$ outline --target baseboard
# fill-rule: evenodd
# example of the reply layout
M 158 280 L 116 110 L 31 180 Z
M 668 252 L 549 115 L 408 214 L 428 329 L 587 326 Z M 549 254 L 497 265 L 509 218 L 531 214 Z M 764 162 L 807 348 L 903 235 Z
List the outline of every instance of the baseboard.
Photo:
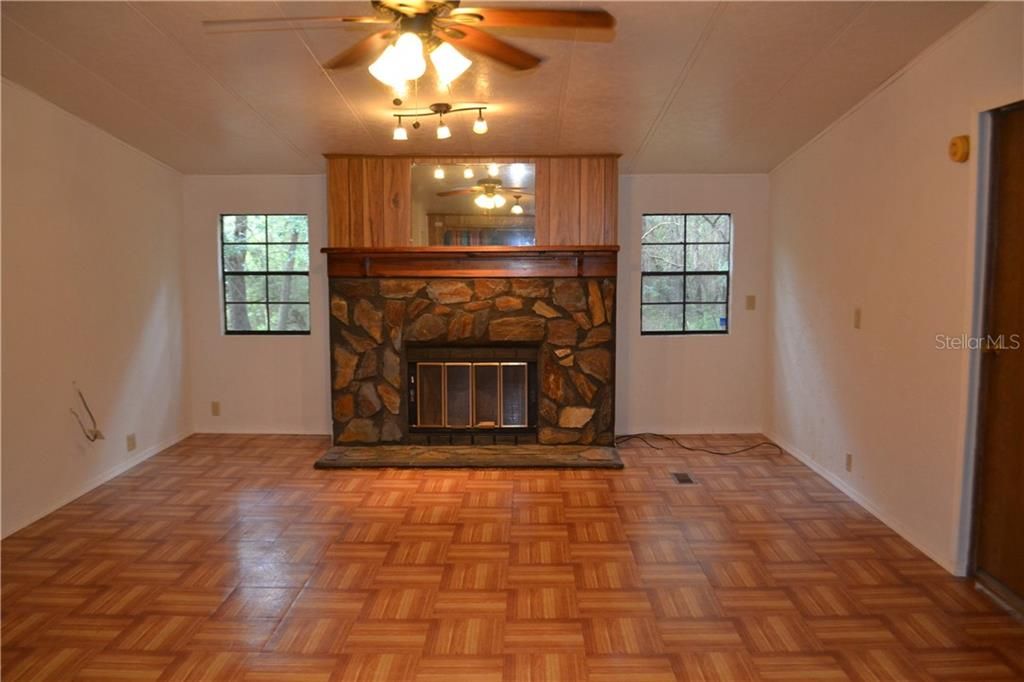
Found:
M 330 435 L 332 426 L 324 427 L 299 428 L 286 426 L 282 427 L 269 427 L 258 425 L 238 425 L 234 424 L 225 426 L 220 425 L 212 426 L 204 423 L 193 429 L 189 434 L 228 435 L 288 435 L 309 436 Z
M 807 454 L 780 438 L 776 435 L 766 431 L 766 436 L 841 491 L 916 548 L 927 556 L 952 575 L 959 576 L 964 576 L 963 569 L 947 558 L 940 557 L 915 538 L 913 533 L 903 524 L 895 519 L 874 501 L 864 495 L 834 473 L 827 469 Z
M 149 447 L 137 453 L 107 470 L 88 479 L 73 493 L 63 496 L 45 510 L 17 523 L 16 528 L 10 530 L 3 535 L 4 539 L 84 495 L 106 482 L 148 459 L 158 453 L 180 442 L 192 434 L 190 430 Z
M 683 435 L 701 435 L 764 434 L 762 426 L 742 425 L 731 425 L 724 427 L 720 425 L 715 426 L 695 427 L 690 426 L 684 427 L 676 425 L 652 428 L 646 427 L 616 425 L 615 432 L 619 434 L 651 433 L 656 434 Z

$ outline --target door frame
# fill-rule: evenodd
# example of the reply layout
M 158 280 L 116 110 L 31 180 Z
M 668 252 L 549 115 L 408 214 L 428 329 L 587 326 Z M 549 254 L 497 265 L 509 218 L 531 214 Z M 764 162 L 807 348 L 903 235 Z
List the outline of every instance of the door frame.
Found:
M 978 571 L 977 558 L 980 529 L 980 511 L 982 468 L 985 458 L 984 444 L 988 417 L 986 399 L 994 356 L 980 351 L 972 352 L 970 367 L 969 401 L 971 405 L 968 434 L 968 462 L 969 480 L 965 486 L 970 493 L 966 572 L 983 590 L 1018 613 L 1024 613 L 1024 599 L 1003 588 L 994 578 L 989 579 Z M 1024 109 L 1024 99 L 981 113 L 979 123 L 978 187 L 978 225 L 976 262 L 977 270 L 973 325 L 979 338 L 987 333 L 995 301 L 993 259 L 997 245 L 996 215 L 994 130 L 995 116 L 1000 112 Z

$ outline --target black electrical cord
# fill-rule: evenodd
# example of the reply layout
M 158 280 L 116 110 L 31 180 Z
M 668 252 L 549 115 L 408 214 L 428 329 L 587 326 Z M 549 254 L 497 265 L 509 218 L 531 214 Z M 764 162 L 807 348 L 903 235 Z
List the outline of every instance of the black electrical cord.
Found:
M 769 446 L 775 448 L 781 456 L 784 452 L 781 447 L 770 441 L 762 441 L 755 444 L 731 451 L 719 451 L 685 445 L 676 438 L 666 435 L 647 432 L 636 434 L 628 434 L 616 437 L 614 444 L 618 445 L 633 440 L 640 440 L 649 447 L 658 450 L 666 449 L 670 446 L 660 446 L 651 442 L 648 438 L 655 438 L 669 441 L 679 448 L 695 452 L 700 452 L 720 456 L 731 456 L 750 451 L 763 446 Z

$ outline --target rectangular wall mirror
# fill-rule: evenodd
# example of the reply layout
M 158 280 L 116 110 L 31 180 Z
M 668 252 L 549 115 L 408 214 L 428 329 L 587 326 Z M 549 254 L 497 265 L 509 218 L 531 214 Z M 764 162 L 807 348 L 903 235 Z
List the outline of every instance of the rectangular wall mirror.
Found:
M 415 162 L 411 174 L 412 189 L 411 210 L 413 246 L 535 246 L 535 165 L 531 163 L 496 163 L 468 160 L 464 162 L 438 164 Z

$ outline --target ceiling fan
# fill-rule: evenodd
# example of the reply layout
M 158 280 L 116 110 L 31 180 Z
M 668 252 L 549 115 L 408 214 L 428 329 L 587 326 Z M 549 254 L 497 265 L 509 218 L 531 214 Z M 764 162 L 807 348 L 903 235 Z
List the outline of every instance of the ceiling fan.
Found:
M 517 215 L 523 212 L 519 202 L 521 196 L 532 196 L 531 192 L 519 187 L 504 187 L 500 179 L 494 178 L 488 178 L 480 181 L 477 185 L 438 192 L 436 196 L 443 197 L 466 195 L 477 195 L 473 202 L 481 208 L 487 209 L 500 208 L 507 204 L 507 199 L 503 196 L 502 191 L 513 194 L 515 201 L 512 212 Z
M 428 53 L 442 83 L 450 83 L 472 64 L 455 47 L 479 54 L 518 70 L 532 69 L 541 63 L 541 58 L 495 37 L 482 29 L 495 28 L 556 28 L 611 29 L 615 27 L 615 18 L 603 10 L 524 9 L 504 8 L 461 8 L 459 0 L 372 0 L 375 16 L 326 16 L 212 20 L 203 22 L 205 26 L 257 31 L 295 29 L 297 24 L 326 25 L 342 23 L 380 25 L 384 27 L 336 55 L 322 65 L 328 69 L 349 68 L 377 58 L 369 70 L 376 79 L 393 86 L 419 78 L 425 71 L 424 50 Z M 284 25 L 277 27 L 263 27 L 275 23 Z

